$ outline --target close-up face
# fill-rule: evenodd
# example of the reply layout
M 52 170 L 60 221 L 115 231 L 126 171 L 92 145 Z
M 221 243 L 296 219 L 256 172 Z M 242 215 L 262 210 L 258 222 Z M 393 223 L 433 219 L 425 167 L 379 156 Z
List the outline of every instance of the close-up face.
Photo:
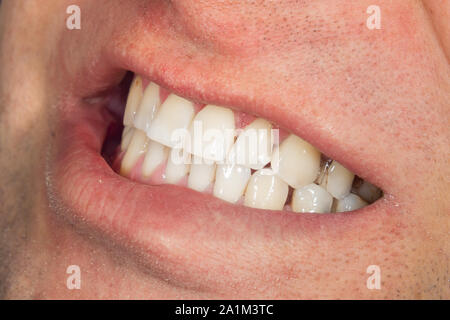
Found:
M 407 1 L 269 0 L 2 0 L 0 8 L 0 299 L 449 299 L 450 75 L 450 0 Z

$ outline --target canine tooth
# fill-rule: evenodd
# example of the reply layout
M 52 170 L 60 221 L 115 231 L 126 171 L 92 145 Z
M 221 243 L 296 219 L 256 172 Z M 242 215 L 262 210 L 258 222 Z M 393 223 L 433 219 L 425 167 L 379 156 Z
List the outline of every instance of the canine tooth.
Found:
M 214 105 L 208 105 L 201 109 L 194 118 L 191 124 L 190 129 L 191 142 L 189 148 L 191 153 L 202 158 L 214 161 L 220 161 L 224 160 L 234 141 L 234 135 L 235 125 L 234 114 L 232 110 L 227 108 Z
M 194 115 L 194 107 L 193 103 L 174 94 L 170 94 L 160 107 L 153 121 L 151 122 L 149 131 L 147 133 L 149 138 L 162 144 L 171 147 L 171 148 L 176 146 L 176 142 L 172 140 L 172 134 L 176 132 L 176 130 L 183 129 L 187 129 Z
M 134 119 L 138 108 L 142 99 L 143 95 L 142 82 L 142 78 L 138 75 L 134 77 L 134 78 L 131 84 L 128 95 L 125 109 L 123 122 L 124 126 L 133 126 Z
M 169 153 L 169 149 L 161 144 L 155 141 L 150 140 L 148 144 L 147 153 L 146 153 L 142 167 L 142 174 L 146 177 L 150 177 L 154 170 L 158 168 L 161 164 L 167 160 Z
M 271 133 L 272 125 L 264 119 L 258 118 L 245 127 L 243 131 L 239 135 L 229 154 L 230 163 L 236 163 L 257 170 L 263 168 L 266 164 L 270 162 L 272 154 L 273 140 Z
M 134 132 L 134 128 L 132 127 L 125 126 L 122 133 L 121 144 L 121 150 L 124 151 L 128 148 L 129 145 Z
M 352 193 L 351 193 L 347 195 L 347 196 L 340 200 L 337 200 L 336 211 L 337 212 L 343 212 L 356 210 L 361 208 L 367 205 L 368 203 L 363 200 L 358 196 Z
M 288 184 L 281 179 L 276 175 L 275 175 L 271 169 L 263 169 L 254 173 L 251 177 L 246 190 L 244 204 L 249 207 L 255 208 L 275 210 L 282 210 L 285 204 L 288 194 L 289 188 Z
M 357 194 L 363 199 L 369 203 L 372 203 L 381 197 L 381 190 L 377 187 L 366 181 L 363 181 L 362 183 L 357 190 Z
M 134 119 L 134 126 L 137 128 L 147 132 L 160 104 L 159 86 L 155 83 L 151 82 L 144 91 L 142 99 Z
M 307 142 L 300 138 L 294 135 L 289 135 L 281 144 L 278 149 L 274 151 L 271 165 L 274 172 L 277 172 L 278 176 L 294 188 L 299 188 L 313 182 L 316 178 L 318 174 L 320 166 L 320 152 Z
M 292 196 L 292 211 L 297 212 L 327 213 L 331 211 L 333 201 L 333 197 L 322 187 L 318 185 L 313 183 L 300 188 L 295 190 Z
M 195 163 L 195 160 L 191 166 L 189 175 L 188 180 L 188 187 L 194 190 L 201 192 L 205 191 L 212 182 L 214 181 L 216 166 L 215 164 L 199 163 Z
M 190 156 L 183 151 L 185 150 L 178 148 L 172 148 L 169 155 L 165 172 L 165 181 L 170 184 L 177 184 L 182 178 L 186 177 L 189 172 L 189 168 Z
M 241 166 L 234 164 L 217 165 L 215 181 L 213 192 L 214 196 L 221 199 L 232 203 L 236 203 L 240 199 L 244 192 L 251 175 L 251 169 Z
M 354 177 L 354 174 L 344 167 L 339 163 L 337 161 L 333 160 L 328 170 L 327 189 L 329 193 L 333 196 L 338 199 L 342 199 L 347 196 L 350 192 Z
M 142 154 L 146 152 L 148 145 L 148 140 L 144 132 L 140 130 L 135 129 L 127 150 L 122 161 L 121 166 L 121 174 L 128 174 L 132 169 Z

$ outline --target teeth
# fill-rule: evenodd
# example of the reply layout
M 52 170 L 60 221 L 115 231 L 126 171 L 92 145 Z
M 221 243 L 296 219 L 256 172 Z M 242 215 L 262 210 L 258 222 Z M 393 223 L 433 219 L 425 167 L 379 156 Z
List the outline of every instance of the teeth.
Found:
M 271 160 L 273 143 L 273 138 L 271 134 L 272 125 L 266 120 L 260 118 L 255 120 L 247 126 L 244 129 L 237 139 L 230 152 L 229 157 L 231 163 L 236 163 L 257 170 L 262 169 Z
M 293 188 L 299 188 L 313 182 L 316 178 L 318 174 L 320 166 L 320 152 L 307 142 L 294 135 L 289 135 L 280 146 L 279 149 L 274 151 L 271 165 L 273 170 L 286 182 Z
M 248 168 L 234 164 L 230 165 L 227 164 L 223 165 L 218 165 L 217 167 L 214 188 L 213 192 L 214 196 L 221 199 L 232 203 L 236 203 L 240 199 L 244 192 L 251 174 L 250 168 Z
M 130 87 L 130 88 L 125 109 L 123 122 L 124 126 L 132 126 L 133 124 L 136 113 L 142 99 L 143 93 L 142 84 L 142 80 L 140 76 L 135 76 Z
M 170 94 L 161 106 L 152 122 L 149 130 L 147 133 L 149 138 L 162 144 L 171 147 L 176 147 L 176 141 L 172 141 L 172 134 L 177 132 L 177 130 L 187 129 L 194 115 L 194 106 L 192 102 L 173 94 Z
M 198 112 L 193 121 L 190 128 L 190 134 L 191 138 L 190 151 L 195 155 L 208 160 L 219 161 L 223 161 L 234 141 L 234 133 L 235 125 L 234 114 L 231 109 L 213 105 L 208 105 Z
M 295 190 L 292 196 L 292 211 L 297 212 L 327 213 L 331 211 L 333 200 L 332 196 L 322 187 L 315 184 L 310 184 Z
M 275 210 L 282 210 L 285 204 L 288 194 L 289 188 L 287 184 L 277 176 L 273 172 L 271 169 L 263 169 L 254 173 L 250 179 L 246 190 L 244 204 L 249 207 L 255 208 Z
M 188 179 L 188 187 L 194 190 L 201 192 L 205 191 L 211 184 L 214 181 L 216 166 L 215 164 L 210 164 L 202 163 L 198 164 L 194 161 L 190 169 L 190 173 Z
M 158 85 L 152 82 L 147 86 L 144 92 L 141 102 L 135 116 L 134 121 L 134 127 L 142 130 L 148 133 L 149 127 L 150 129 L 150 124 L 154 117 L 160 104 L 160 100 L 159 91 L 160 89 Z
M 336 212 L 343 212 L 357 210 L 369 204 L 363 200 L 358 196 L 352 193 L 351 193 L 342 199 L 337 201 L 336 208 Z
M 361 185 L 357 190 L 357 193 L 361 198 L 370 203 L 372 203 L 381 197 L 381 190 L 367 181 L 363 181 Z
M 340 164 L 334 160 L 331 164 L 328 170 L 327 189 L 329 193 L 333 196 L 338 199 L 342 199 L 347 196 L 350 192 L 354 177 L 354 174 Z
M 142 173 L 144 177 L 150 177 L 153 172 L 163 163 L 167 160 L 169 153 L 169 149 L 161 144 L 157 142 L 150 140 L 148 146 L 147 150 L 142 167 Z
M 182 179 L 188 175 L 189 171 L 190 155 L 184 152 L 184 150 L 179 148 L 172 149 L 168 158 L 165 174 L 165 181 L 170 184 L 177 184 Z
M 134 166 L 137 162 L 141 155 L 145 153 L 147 149 L 148 144 L 148 140 L 144 132 L 140 130 L 136 129 L 134 132 L 128 147 L 121 164 L 121 174 L 125 175 L 129 174 Z
M 158 184 L 162 183 L 175 184 L 201 192 L 212 192 L 214 196 L 231 203 L 241 203 L 248 207 L 271 210 L 283 210 L 287 204 L 294 212 L 305 212 L 320 213 L 353 211 L 372 203 L 382 196 L 382 191 L 374 185 L 362 180 L 337 162 L 324 156 L 310 144 L 297 136 L 290 134 L 279 146 L 271 123 L 261 118 L 254 120 L 242 130 L 235 130 L 235 114 L 231 109 L 214 105 L 207 105 L 197 113 L 193 103 L 174 94 L 170 94 L 161 105 L 160 87 L 151 81 L 144 91 L 142 77 L 136 75 L 130 87 L 123 121 L 124 125 L 120 149 L 124 153 L 119 173 L 132 179 L 138 178 L 136 169 L 140 167 L 142 176 L 149 179 L 146 183 Z
M 134 128 L 132 127 L 125 126 L 122 133 L 121 146 L 121 150 L 124 151 L 128 148 L 129 145 L 134 132 Z

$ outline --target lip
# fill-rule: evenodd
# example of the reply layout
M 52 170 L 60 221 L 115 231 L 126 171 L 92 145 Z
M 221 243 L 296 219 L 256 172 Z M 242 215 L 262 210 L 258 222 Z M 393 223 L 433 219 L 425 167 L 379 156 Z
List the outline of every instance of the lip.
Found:
M 65 208 L 67 218 L 78 224 L 85 224 L 99 236 L 104 237 L 138 254 L 146 266 L 157 276 L 170 279 L 183 286 L 208 290 L 214 288 L 215 279 L 202 282 L 195 279 L 207 269 L 219 272 L 218 260 L 226 264 L 218 256 L 240 246 L 241 253 L 250 250 L 260 250 L 260 243 L 280 243 L 287 240 L 306 243 L 326 240 L 326 243 L 334 243 L 355 236 L 355 230 L 371 229 L 367 225 L 379 225 L 396 210 L 390 200 L 385 198 L 355 212 L 330 214 L 298 214 L 280 211 L 268 211 L 232 205 L 210 196 L 177 186 L 150 186 L 131 181 L 114 172 L 101 155 L 101 149 L 110 119 L 103 111 L 103 105 L 87 106 L 79 95 L 88 95 L 87 86 L 98 89 L 106 87 L 105 83 L 117 82 L 125 70 L 130 70 L 156 82 L 172 92 L 195 101 L 229 106 L 268 119 L 311 143 L 328 156 L 332 157 L 360 176 L 378 185 L 388 194 L 390 181 L 384 171 L 385 167 L 376 164 L 379 159 L 368 159 L 364 162 L 348 152 L 348 145 L 337 143 L 335 136 L 327 136 L 325 127 L 318 126 L 312 116 L 274 104 L 263 97 L 258 98 L 237 90 L 230 93 L 220 81 L 214 81 L 214 75 L 203 77 L 191 70 L 179 76 L 181 68 L 176 59 L 158 56 L 158 49 L 151 55 L 144 55 L 141 48 L 131 46 L 138 38 L 111 42 L 111 50 L 102 51 L 105 60 L 95 69 L 99 76 L 94 80 L 88 79 L 77 97 L 73 94 L 63 103 L 65 112 L 59 115 L 60 136 L 57 141 L 49 171 L 49 198 L 53 208 Z M 192 250 L 186 251 L 180 243 L 189 242 Z M 124 47 L 131 48 L 126 55 L 121 54 Z M 73 83 L 82 83 L 81 78 Z
M 250 247 L 261 241 L 269 243 L 297 238 L 301 241 L 320 241 L 324 236 L 330 241 L 337 241 L 356 230 L 360 230 L 369 224 L 379 224 L 388 213 L 390 205 L 387 200 L 382 200 L 352 213 L 320 214 L 299 214 L 283 211 L 270 211 L 249 208 L 226 203 L 209 195 L 201 194 L 186 188 L 168 185 L 156 186 L 146 185 L 131 181 L 115 173 L 100 154 L 108 118 L 100 109 L 94 111 L 85 109 L 78 112 L 76 117 L 72 116 L 63 118 L 60 124 L 66 129 L 58 144 L 57 151 L 50 180 L 49 196 L 53 207 L 65 208 L 70 220 L 76 223 L 82 222 L 103 236 L 136 251 L 146 257 L 145 263 L 156 273 L 164 277 L 174 277 L 173 268 L 182 265 L 184 269 L 199 272 L 202 262 L 202 258 L 209 259 L 219 252 L 224 252 L 238 243 L 247 243 Z M 181 251 L 179 244 L 188 241 L 193 252 Z M 189 283 L 189 271 L 177 280 Z M 198 252 L 203 252 L 204 256 L 197 256 Z

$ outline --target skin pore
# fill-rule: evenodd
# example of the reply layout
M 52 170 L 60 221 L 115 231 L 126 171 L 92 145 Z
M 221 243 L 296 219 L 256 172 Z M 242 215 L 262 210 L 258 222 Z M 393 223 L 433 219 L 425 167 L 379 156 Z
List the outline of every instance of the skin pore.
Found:
M 373 1 L 358 1 L 357 5 L 344 1 L 163 1 L 131 0 L 125 5 L 117 1 L 77 0 L 82 12 L 82 29 L 69 31 L 65 26 L 66 8 L 74 1 L 6 0 L 0 6 L 0 191 L 0 298 L 64 299 L 91 298 L 284 298 L 288 299 L 341 298 L 400 298 L 449 299 L 449 189 L 450 57 L 450 1 L 378 1 L 382 16 L 382 30 L 368 30 L 366 9 Z M 225 249 L 220 246 L 220 240 L 201 230 L 192 236 L 187 229 L 167 245 L 167 251 L 139 252 L 128 242 L 110 238 L 85 221 L 72 219 L 73 214 L 55 198 L 60 197 L 52 177 L 65 128 L 60 125 L 66 97 L 85 98 L 102 91 L 108 83 L 120 81 L 127 64 L 132 71 L 146 71 L 155 81 L 184 95 L 210 102 L 220 101 L 237 107 L 247 104 L 273 121 L 295 129 L 302 137 L 383 189 L 387 195 L 385 208 L 357 220 L 336 221 L 336 228 L 325 223 L 314 230 L 305 229 L 293 236 L 278 233 L 276 224 L 270 234 L 260 238 L 243 226 L 241 238 L 233 239 Z M 82 273 L 82 290 L 67 290 L 67 269 L 69 265 L 79 265 Z M 366 285 L 368 265 L 380 265 L 382 281 L 381 290 L 368 290 Z M 190 238 L 202 241 L 202 246 L 191 248 Z M 162 261 L 162 268 L 155 267 L 155 261 Z M 133 201 L 122 194 L 123 201 Z

